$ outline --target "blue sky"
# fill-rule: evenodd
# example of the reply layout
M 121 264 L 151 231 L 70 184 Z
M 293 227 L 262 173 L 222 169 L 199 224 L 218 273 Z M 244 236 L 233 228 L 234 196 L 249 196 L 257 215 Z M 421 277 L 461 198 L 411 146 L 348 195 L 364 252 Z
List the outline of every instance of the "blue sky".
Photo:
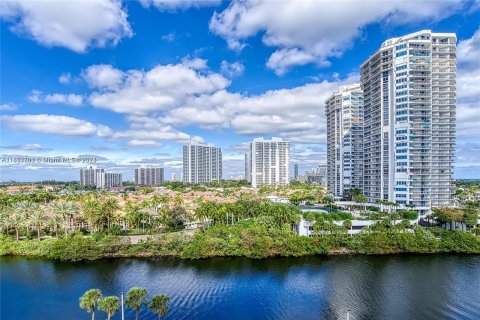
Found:
M 480 3 L 476 1 L 302 1 L 295 3 L 287 1 L 170 1 L 154 0 L 132 1 L 98 0 L 61 2 L 8 0 L 1 3 L 1 145 L 2 158 L 14 155 L 37 156 L 61 156 L 96 155 L 98 165 L 132 178 L 133 167 L 143 164 L 166 166 L 166 179 L 181 169 L 181 145 L 191 140 L 212 143 L 224 149 L 224 178 L 243 174 L 243 154 L 246 142 L 257 136 L 280 136 L 292 141 L 292 163 L 300 163 L 300 172 L 326 162 L 324 100 L 341 85 L 358 82 L 359 65 L 387 39 L 423 29 L 430 29 L 436 32 L 456 32 L 458 37 L 457 126 L 457 178 L 480 178 L 480 108 L 480 30 Z M 78 179 L 78 165 L 18 164 L 2 164 L 1 180 Z

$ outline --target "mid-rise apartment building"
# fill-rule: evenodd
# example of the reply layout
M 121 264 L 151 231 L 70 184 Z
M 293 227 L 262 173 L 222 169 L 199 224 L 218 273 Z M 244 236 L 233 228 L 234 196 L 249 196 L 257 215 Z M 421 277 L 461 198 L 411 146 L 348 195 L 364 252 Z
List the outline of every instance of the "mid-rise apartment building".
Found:
M 220 181 L 222 178 L 222 153 L 221 149 L 212 145 L 198 144 L 191 144 L 183 146 L 183 181 L 187 183 L 209 183 L 213 181 Z
M 286 185 L 289 183 L 290 173 L 290 143 L 280 138 L 273 137 L 270 141 L 262 138 L 255 138 L 250 144 L 250 155 L 248 160 L 250 164 L 250 180 L 253 188 L 263 185 L 267 185 L 276 187 Z
M 453 175 L 455 144 L 456 80 L 456 35 L 452 33 L 435 33 L 429 30 L 423 30 L 418 32 L 385 41 L 382 45 L 361 67 L 361 84 L 364 94 L 364 194 L 371 202 L 381 199 L 414 206 L 424 215 L 432 206 L 446 206 L 450 204 L 453 192 Z
M 136 185 L 149 186 L 153 186 L 158 185 L 164 182 L 164 168 L 158 167 L 141 167 L 135 169 L 134 174 L 134 180 Z
M 356 189 L 363 190 L 363 93 L 359 84 L 351 84 L 353 85 L 343 86 L 329 98 L 325 102 L 325 111 L 327 122 L 327 187 L 329 192 L 339 197 L 343 196 L 347 190 Z

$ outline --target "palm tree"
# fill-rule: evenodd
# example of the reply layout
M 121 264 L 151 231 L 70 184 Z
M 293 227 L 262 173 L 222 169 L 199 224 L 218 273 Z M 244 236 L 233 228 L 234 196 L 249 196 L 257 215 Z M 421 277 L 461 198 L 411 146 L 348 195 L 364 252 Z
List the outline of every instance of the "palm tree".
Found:
M 159 294 L 161 295 L 155 295 L 152 299 L 149 307 L 152 311 L 158 315 L 159 320 L 163 317 L 168 313 L 168 306 L 167 304 L 170 300 L 170 298 L 164 294 Z
M 42 209 L 38 208 L 37 210 L 33 211 L 30 217 L 29 221 L 36 227 L 37 231 L 37 236 L 39 240 L 40 238 L 40 233 L 41 227 L 45 224 L 46 216 L 45 212 Z
M 143 305 L 147 305 L 147 301 L 146 297 L 147 295 L 147 291 L 145 288 L 135 287 L 129 290 L 127 294 L 126 303 L 127 307 L 131 308 L 136 310 L 136 320 L 138 320 L 140 310 L 142 306 Z
M 16 234 L 16 239 L 19 240 L 19 232 L 21 227 L 24 226 L 25 222 L 25 219 L 23 214 L 19 212 L 15 212 L 15 210 L 10 217 L 9 221 L 11 226 L 12 226 L 15 228 Z
M 113 221 L 115 217 L 115 213 L 120 209 L 120 207 L 116 199 L 109 197 L 102 205 L 101 212 L 101 216 L 107 220 L 107 230 L 109 230 Z
M 0 223 L 2 234 L 5 228 L 5 232 L 8 233 L 8 230 L 11 225 L 10 223 L 10 219 L 9 215 L 7 211 L 2 209 L 2 210 L 0 213 Z
M 174 206 L 182 206 L 183 204 L 183 198 L 181 194 L 177 194 L 176 196 L 175 194 L 174 201 Z
M 56 202 L 53 206 L 53 212 L 58 214 L 62 216 L 65 224 L 65 236 L 66 238 L 68 234 L 67 231 L 67 221 L 71 230 L 73 229 L 74 221 L 74 217 L 78 214 L 79 210 L 78 207 L 75 202 L 71 201 L 62 201 L 60 202 Z
M 113 316 L 120 307 L 119 297 L 115 296 L 108 296 L 98 301 L 98 309 L 107 313 L 107 320 L 110 320 L 111 316 Z
M 90 226 L 90 228 L 97 228 L 99 225 L 99 218 L 98 220 L 99 213 L 101 209 L 101 204 L 98 200 L 94 198 L 95 199 L 89 199 L 84 202 L 82 208 L 84 217 L 86 218 Z
M 53 212 L 53 213 L 49 220 L 49 225 L 52 227 L 55 234 L 55 237 L 58 238 L 58 229 L 65 221 L 62 215 L 56 212 Z
M 81 308 L 86 310 L 88 313 L 92 313 L 92 320 L 94 320 L 95 316 L 95 308 L 97 304 L 102 297 L 102 292 L 98 289 L 91 289 L 87 291 L 86 291 L 82 297 L 80 297 L 80 306 Z

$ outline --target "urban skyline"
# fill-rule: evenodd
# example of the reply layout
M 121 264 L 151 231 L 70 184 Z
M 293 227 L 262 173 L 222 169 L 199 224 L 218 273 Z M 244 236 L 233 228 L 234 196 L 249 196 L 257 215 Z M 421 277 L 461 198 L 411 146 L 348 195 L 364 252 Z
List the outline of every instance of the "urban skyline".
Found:
M 336 33 L 328 34 L 336 22 L 312 18 L 327 14 L 324 3 L 313 3 L 308 12 L 299 12 L 300 18 L 284 24 L 286 30 L 276 30 L 271 21 L 240 34 L 229 33 L 229 22 L 223 18 L 245 3 L 222 3 L 204 7 L 173 10 L 151 5 L 131 3 L 128 10 L 119 3 L 114 4 L 115 10 L 108 14 L 120 14 L 119 24 L 113 25 L 110 34 L 103 26 L 91 25 L 98 32 L 75 38 L 79 31 L 74 28 L 75 15 L 66 23 L 53 13 L 49 19 L 63 23 L 68 33 L 54 40 L 50 34 L 41 35 L 32 33 L 26 22 L 33 22 L 20 10 L 12 10 L 8 16 L 2 16 L 2 40 L 1 157 L 22 156 L 75 157 L 85 155 L 97 156 L 97 165 L 130 179 L 134 168 L 144 165 L 165 167 L 165 177 L 180 177 L 182 168 L 182 145 L 191 141 L 213 144 L 223 149 L 223 178 L 244 174 L 244 155 L 252 138 L 277 136 L 291 142 L 291 163 L 297 163 L 301 173 L 326 162 L 326 122 L 324 103 L 339 87 L 360 82 L 361 64 L 374 54 L 385 40 L 426 29 L 457 34 L 457 130 L 455 178 L 480 177 L 480 162 L 478 158 L 479 114 L 475 104 L 480 100 L 476 84 L 479 72 L 478 57 L 480 48 L 479 11 L 472 1 L 459 3 L 427 3 L 421 13 L 412 8 L 390 7 L 374 15 L 357 16 L 354 6 L 342 9 L 344 14 L 352 14 L 351 26 L 340 25 Z M 2 181 L 73 180 L 78 176 L 79 164 L 42 164 L 22 165 L 2 164 Z M 302 30 L 302 18 L 313 23 L 309 37 L 303 38 L 295 33 Z M 257 3 L 245 11 L 258 10 L 260 17 L 268 11 L 268 5 Z M 42 27 L 50 21 L 40 14 L 34 22 Z M 297 43 L 271 42 L 266 39 L 284 41 L 290 34 Z M 138 52 L 139 43 L 150 43 L 150 50 Z M 162 26 L 153 30 L 145 26 L 162 20 Z M 162 86 L 157 86 L 156 77 L 171 79 Z M 93 4 L 88 12 L 103 13 L 101 8 Z M 66 3 L 61 11 L 67 16 L 72 9 Z M 281 4 L 276 10 L 287 10 L 288 4 Z M 133 86 L 133 75 L 142 80 Z M 191 29 L 192 22 L 199 27 Z M 335 10 L 335 4 L 327 9 Z M 41 65 L 33 62 L 43 60 Z

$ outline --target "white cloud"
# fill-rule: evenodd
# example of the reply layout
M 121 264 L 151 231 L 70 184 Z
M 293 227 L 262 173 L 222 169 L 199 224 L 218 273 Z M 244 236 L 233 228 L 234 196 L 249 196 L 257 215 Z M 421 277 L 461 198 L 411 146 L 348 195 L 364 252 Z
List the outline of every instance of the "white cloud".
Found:
M 28 100 L 34 103 L 39 103 L 44 102 L 50 104 L 63 104 L 75 106 L 81 106 L 83 103 L 83 96 L 75 94 L 61 94 L 57 93 L 53 94 L 49 94 L 43 97 L 43 93 L 39 90 L 32 90 L 28 96 Z
M 44 100 L 46 103 L 53 104 L 65 104 L 75 106 L 81 106 L 83 103 L 83 96 L 74 94 L 61 94 L 55 93 L 57 94 L 52 94 L 46 95 Z
M 0 148 L 3 149 L 10 149 L 28 151 L 38 151 L 49 150 L 39 145 L 41 144 L 27 144 L 25 145 L 20 145 L 2 146 Z
M 458 62 L 457 85 L 457 135 L 463 139 L 468 138 L 473 138 L 477 139 L 480 135 L 480 111 L 479 107 L 480 99 L 480 35 L 480 27 L 470 38 L 459 42 L 457 50 Z
M 120 113 L 139 114 L 157 111 L 169 110 L 182 105 L 187 98 L 202 94 L 213 93 L 228 86 L 231 82 L 220 74 L 209 72 L 206 68 L 206 61 L 201 59 L 187 59 L 178 64 L 159 65 L 147 71 L 139 70 L 131 70 L 124 72 L 109 66 L 101 66 L 101 70 L 109 70 L 108 74 L 116 74 L 122 76 L 114 77 L 115 81 L 104 81 L 102 77 L 103 72 L 89 72 L 90 68 L 96 70 L 100 66 L 92 66 L 85 72 L 87 81 L 91 84 L 104 89 L 90 94 L 89 101 L 93 106 L 108 109 Z
M 360 36 L 364 27 L 370 23 L 382 22 L 394 25 L 398 25 L 429 20 L 439 20 L 461 10 L 465 6 L 466 0 L 424 1 L 410 1 L 392 0 L 379 3 L 372 2 L 367 4 L 362 1 L 323 1 L 315 0 L 293 1 L 245 0 L 233 0 L 225 10 L 219 13 L 214 13 L 210 22 L 210 29 L 227 40 L 227 44 L 231 49 L 240 50 L 245 46 L 245 40 L 260 33 L 263 34 L 262 42 L 266 45 L 277 48 L 268 59 L 267 66 L 272 69 L 278 74 L 283 74 L 292 66 L 315 63 L 321 66 L 327 65 L 329 58 L 339 56 L 352 45 L 353 41 Z
M 173 11 L 179 9 L 184 10 L 190 8 L 195 8 L 216 6 L 220 5 L 222 1 L 220 0 L 140 0 L 141 4 L 146 8 L 152 6 L 156 7 L 159 11 Z
M 6 112 L 11 111 L 13 111 L 17 109 L 17 105 L 12 103 L 2 103 L 4 104 L 0 104 L 0 111 Z
M 72 81 L 72 77 L 70 73 L 62 73 L 59 77 L 58 79 L 59 83 L 64 84 L 68 84 Z
M 38 90 L 32 90 L 27 98 L 30 101 L 34 103 L 40 103 L 42 99 L 42 92 Z
M 42 1 L 20 0 L 2 0 L 0 17 L 11 23 L 10 30 L 16 33 L 25 35 L 48 47 L 57 46 L 64 47 L 79 53 L 83 53 L 92 47 L 104 47 L 110 44 L 115 45 L 124 37 L 129 37 L 133 34 L 127 19 L 127 13 L 123 10 L 121 0 L 58 1 L 46 0 Z
M 160 146 L 160 144 L 153 140 L 147 140 L 133 139 L 128 142 L 128 146 L 132 147 L 147 148 L 156 148 Z
M 222 74 L 228 77 L 234 77 L 243 74 L 245 68 L 243 64 L 240 62 L 236 62 L 230 63 L 224 60 L 223 60 L 220 65 L 220 69 Z
M 64 135 L 67 136 L 91 136 L 97 134 L 99 126 L 95 125 L 90 122 L 83 120 L 67 116 L 40 114 L 33 115 L 29 114 L 24 115 L 1 115 L 0 118 L 1 122 L 8 126 L 11 130 L 27 131 L 39 133 Z M 101 126 L 102 130 L 106 130 Z
M 110 65 L 100 64 L 102 65 L 92 65 L 82 72 L 82 76 L 85 80 L 91 87 L 103 89 L 115 89 L 122 83 L 125 73 L 117 69 Z
M 172 32 L 162 36 L 161 39 L 168 42 L 172 42 L 174 41 L 176 37 L 176 33 L 174 32 Z

